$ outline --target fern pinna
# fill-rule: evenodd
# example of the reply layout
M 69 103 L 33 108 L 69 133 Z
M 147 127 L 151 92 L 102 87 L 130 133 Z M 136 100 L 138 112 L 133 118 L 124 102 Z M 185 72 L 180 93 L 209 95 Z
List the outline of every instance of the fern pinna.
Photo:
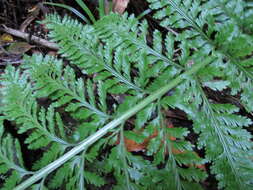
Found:
M 220 102 L 209 95 L 208 91 L 217 92 L 236 97 L 242 106 L 250 115 L 253 106 L 252 85 L 253 74 L 252 69 L 252 3 L 248 1 L 236 0 L 203 1 L 199 0 L 176 1 L 164 0 L 149 0 L 152 15 L 167 32 L 167 35 L 157 30 L 150 33 L 147 22 L 138 20 L 134 16 L 111 14 L 103 17 L 92 25 L 84 25 L 68 17 L 61 18 L 57 15 L 48 15 L 44 22 L 50 31 L 49 37 L 58 44 L 60 53 L 64 60 L 53 57 L 35 54 L 31 57 L 25 56 L 23 66 L 19 69 L 8 67 L 2 77 L 1 123 L 0 128 L 1 151 L 0 172 L 5 181 L 0 188 L 11 189 L 31 175 L 40 175 L 44 168 L 51 168 L 50 163 L 59 158 L 65 153 L 78 147 L 84 140 L 104 129 L 105 123 L 116 120 L 163 87 L 171 83 L 174 88 L 151 102 L 128 120 L 122 118 L 119 128 L 110 129 L 94 143 L 77 154 L 73 154 L 56 170 L 52 169 L 37 179 L 41 179 L 38 183 L 31 185 L 31 189 L 102 189 L 108 186 L 112 189 L 140 189 L 147 190 L 159 189 L 163 190 L 174 189 L 180 190 L 203 189 L 205 179 L 212 174 L 217 178 L 219 189 L 251 189 L 253 181 L 252 146 L 251 135 L 245 128 L 253 124 L 250 119 L 239 114 L 240 110 L 234 102 Z M 29 170 L 25 165 L 19 142 L 4 130 L 3 122 L 7 120 L 11 121 L 19 133 L 27 136 L 25 143 L 29 149 L 43 152 Z M 168 109 L 181 109 L 192 122 L 192 126 L 178 126 L 170 127 L 171 119 L 165 114 Z M 131 140 L 139 145 L 144 144 L 149 139 L 141 152 L 133 153 L 128 149 L 127 141 Z M 189 75 L 184 74 L 201 64 L 206 65 L 199 70 L 195 70 Z M 196 141 L 189 140 L 189 134 L 198 135 Z M 22 185 L 15 189 L 24 189 Z M 196 152 L 203 152 L 201 156 Z

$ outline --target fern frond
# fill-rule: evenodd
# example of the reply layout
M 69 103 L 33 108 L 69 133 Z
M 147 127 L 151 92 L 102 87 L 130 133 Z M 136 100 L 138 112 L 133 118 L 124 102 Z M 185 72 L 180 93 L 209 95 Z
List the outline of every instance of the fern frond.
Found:
M 105 180 L 100 176 L 95 173 L 88 170 L 85 170 L 85 155 L 84 153 L 80 155 L 73 158 L 73 159 L 66 163 L 60 168 L 55 173 L 48 186 L 51 189 L 57 189 L 62 187 L 63 183 L 63 181 L 66 185 L 65 186 L 67 190 L 77 189 L 84 190 L 86 185 L 89 184 L 99 187 L 103 186 L 105 184 Z
M 189 132 L 185 128 L 175 127 L 172 128 L 166 125 L 164 121 L 166 120 L 161 112 L 159 112 L 158 117 L 154 119 L 151 125 L 152 127 L 157 126 L 155 129 L 159 131 L 157 137 L 151 140 L 148 146 L 148 155 L 154 155 L 154 165 L 158 165 L 165 162 L 165 168 L 163 169 L 169 173 L 165 175 L 168 176 L 171 181 L 168 185 L 167 189 L 175 189 L 179 190 L 188 188 L 184 185 L 192 183 L 192 185 L 197 187 L 197 182 L 204 180 L 206 176 L 205 172 L 200 170 L 196 166 L 204 163 L 202 159 L 193 151 L 193 145 L 185 140 L 185 138 Z M 187 168 L 181 168 L 182 165 L 187 166 Z M 167 154 L 168 156 L 168 160 L 166 160 Z M 201 189 L 200 185 L 197 189 Z M 192 172 L 196 175 L 192 175 L 191 171 Z
M 31 146 L 30 147 L 34 146 L 34 148 L 44 147 L 52 141 L 66 145 L 70 144 L 64 139 L 57 137 L 56 133 L 57 128 L 53 128 L 55 120 L 51 118 L 56 118 L 53 107 L 49 107 L 47 111 L 42 107 L 39 111 L 39 107 L 35 100 L 36 97 L 33 94 L 33 88 L 28 82 L 27 75 L 23 74 L 20 77 L 20 70 L 15 71 L 14 67 L 10 67 L 6 69 L 6 73 L 3 77 L 4 84 L 5 86 L 2 90 L 2 92 L 5 96 L 2 101 L 4 102 L 4 106 L 2 107 L 3 113 L 7 116 L 9 120 L 15 121 L 20 126 L 18 130 L 19 133 L 24 133 L 30 130 L 34 129 L 31 135 L 27 140 Z M 59 129 L 64 127 L 62 125 L 58 125 Z M 17 93 L 20 96 L 16 96 Z M 60 119 L 58 116 L 58 120 Z M 57 123 L 60 124 L 60 122 Z
M 3 123 L 3 119 L 1 116 L 0 121 L 0 174 L 2 179 L 5 179 L 5 183 L 1 184 L 1 189 L 6 190 L 11 189 L 15 187 L 17 183 L 19 183 L 24 176 L 29 175 L 34 173 L 30 171 L 29 171 L 25 168 L 22 154 L 20 144 L 18 140 L 19 139 L 15 139 L 9 134 L 5 134 Z
M 251 5 L 249 2 L 243 2 L 239 0 L 227 1 L 228 0 L 214 1 L 210 1 L 202 3 L 198 0 L 188 1 L 183 1 L 179 0 L 175 1 L 166 1 L 148 0 L 152 9 L 157 10 L 154 17 L 161 20 L 161 25 L 165 27 L 171 27 L 176 30 L 186 29 L 182 33 L 176 36 L 177 41 L 187 40 L 191 49 L 197 49 L 207 55 L 213 52 L 220 58 L 225 59 L 226 65 L 226 70 L 223 74 L 227 76 L 226 80 L 231 84 L 229 86 L 234 94 L 241 92 L 241 99 L 248 111 L 252 111 L 252 97 L 249 92 L 252 91 L 253 72 L 247 68 L 250 68 L 240 63 L 244 60 L 247 60 L 253 49 L 253 41 L 252 37 L 248 35 L 246 31 L 249 31 L 245 25 L 244 18 L 245 18 L 252 14 Z M 240 81 L 245 81 L 245 86 L 238 83 L 240 77 Z M 219 62 L 220 68 L 224 67 L 223 61 Z M 247 20 L 247 25 L 250 26 L 250 24 Z M 232 8 L 236 6 L 238 7 L 236 9 Z M 212 36 L 212 35 L 214 35 L 214 40 Z
M 50 98 L 56 101 L 53 103 L 54 107 L 59 107 L 64 105 L 68 103 L 71 104 L 65 109 L 68 111 L 73 112 L 80 107 L 84 107 L 88 109 L 92 113 L 105 118 L 108 118 L 109 116 L 106 112 L 107 110 L 105 106 L 106 89 L 104 87 L 103 83 L 99 82 L 98 87 L 99 103 L 101 104 L 96 105 L 94 97 L 95 96 L 91 81 L 88 79 L 85 85 L 84 82 L 80 77 L 76 82 L 76 78 L 74 70 L 68 66 L 64 68 L 62 61 L 48 56 L 43 58 L 42 56 L 36 55 L 37 56 L 30 57 L 25 60 L 24 68 L 28 71 L 30 76 L 35 82 L 35 88 L 40 90 L 35 94 L 39 97 L 42 97 L 50 95 Z M 78 101 L 80 105 L 76 104 L 74 105 L 68 102 L 74 101 L 72 100 Z M 87 93 L 91 99 L 87 100 L 86 93 Z
M 150 32 L 146 20 L 141 22 L 133 16 L 112 14 L 105 16 L 93 25 L 84 25 L 68 17 L 61 18 L 56 15 L 48 15 L 44 22 L 50 30 L 49 37 L 58 44 L 60 53 L 70 64 L 54 57 L 38 55 L 26 56 L 20 71 L 8 66 L 3 76 L 1 92 L 3 93 L 1 112 L 5 119 L 13 122 L 19 133 L 28 135 L 25 141 L 29 148 L 43 151 L 42 156 L 32 164 L 34 170 L 40 170 L 16 188 L 22 190 L 42 178 L 39 183 L 31 187 L 35 189 L 83 189 L 90 186 L 101 188 L 108 183 L 115 189 L 148 190 L 159 189 L 163 190 L 172 189 L 181 190 L 202 189 L 201 183 L 208 177 L 203 165 L 209 161 L 211 173 L 215 175 L 221 189 L 251 189 L 253 173 L 251 135 L 245 128 L 252 124 L 251 120 L 238 114 L 239 108 L 227 103 L 219 104 L 213 99 L 207 96 L 206 89 L 238 95 L 248 112 L 252 111 L 253 99 L 251 93 L 253 88 L 252 59 L 253 44 L 251 19 L 252 17 L 252 2 L 237 0 L 226 1 L 178 0 L 149 0 L 151 9 L 155 10 L 154 16 L 169 33 L 165 34 L 157 30 Z M 184 111 L 189 119 L 193 121 L 193 126 L 181 127 L 168 127 L 170 121 L 164 112 L 170 108 L 177 108 Z M 7 186 L 13 187 L 22 177 L 20 171 L 27 175 L 31 173 L 22 170 L 23 166 L 12 157 L 8 157 L 11 165 L 5 163 L 9 179 Z M 13 143 L 8 136 L 3 136 L 6 141 L 0 154 L 7 155 Z M 140 148 L 129 149 L 128 140 Z M 205 159 L 201 158 L 197 153 L 201 148 L 205 154 Z M 188 137 L 189 133 L 198 135 L 196 141 Z M 115 180 L 115 185 L 105 180 L 108 176 Z M 42 106 L 40 102 L 46 99 L 47 104 Z M 120 130 L 114 128 L 121 124 Z M 232 10 L 237 6 L 239 10 Z M 200 69 L 204 64 L 205 68 Z
M 144 21 L 140 24 L 137 19 L 132 16 L 128 17 L 127 13 L 122 17 L 116 14 L 112 14 L 106 17 L 105 17 L 95 24 L 95 28 L 100 38 L 102 38 L 105 42 L 109 39 L 115 42 L 117 40 L 115 46 L 124 48 L 125 49 L 132 49 L 131 52 L 133 59 L 135 54 L 139 55 L 145 52 L 145 54 L 152 57 L 152 62 L 163 61 L 166 66 L 170 65 L 174 66 L 179 69 L 183 67 L 181 67 L 171 59 L 173 58 L 165 55 L 171 53 L 171 49 L 173 51 L 174 46 L 166 47 L 166 51 L 164 55 L 164 50 L 162 41 L 162 37 L 159 31 L 154 31 L 153 47 L 148 46 L 147 33 L 148 35 L 147 26 L 147 22 Z
M 218 0 L 220 1 L 207 2 L 207 4 L 206 5 L 211 12 L 215 17 L 218 22 L 216 23 L 222 23 L 226 21 L 235 23 L 243 32 L 248 34 L 252 34 L 252 21 L 250 21 L 250 17 L 251 19 L 253 14 L 252 9 L 252 2 L 248 1 L 236 0 L 231 1 L 225 0 Z
M 116 147 L 112 149 L 110 155 L 109 155 L 104 167 L 107 172 L 114 172 L 114 174 L 118 182 L 113 188 L 116 189 L 120 189 L 126 187 L 129 189 L 136 189 L 141 188 L 140 184 L 139 183 L 140 178 L 144 175 L 143 171 L 143 166 L 145 162 L 145 161 L 140 158 L 139 163 L 141 163 L 141 160 L 143 161 L 141 165 L 137 166 L 131 165 L 131 158 L 135 159 L 132 155 L 124 150 L 125 147 L 120 145 L 121 146 Z
M 198 141 L 198 148 L 204 148 L 206 152 L 206 159 L 212 162 L 212 171 L 216 176 L 219 181 L 219 188 L 234 189 L 250 189 L 250 181 L 252 174 L 253 165 L 250 159 L 251 155 L 252 143 L 250 140 L 251 136 L 243 127 L 249 126 L 252 122 L 250 119 L 233 114 L 239 110 L 235 106 L 228 104 L 222 104 L 210 103 L 203 90 L 199 81 L 193 79 L 192 84 L 196 84 L 190 88 L 187 88 L 183 93 L 185 97 L 192 97 L 190 98 L 175 102 L 173 97 L 167 97 L 162 102 L 172 107 L 177 107 L 183 110 L 187 113 L 189 118 L 193 120 L 195 132 L 200 134 Z M 177 96 L 183 92 L 179 92 L 174 95 Z
M 219 184 L 221 189 L 224 185 L 227 189 L 232 189 L 243 188 L 250 189 L 251 178 L 252 178 L 253 165 L 250 161 L 251 153 L 248 151 L 252 149 L 252 144 L 250 141 L 251 135 L 245 130 L 241 128 L 247 126 L 253 123 L 249 119 L 238 116 L 231 114 L 217 114 L 211 107 L 211 105 L 208 101 L 204 94 L 204 109 L 209 114 L 205 117 L 210 119 L 205 121 L 207 122 L 206 128 L 209 125 L 209 132 L 214 131 L 216 135 L 216 141 L 212 138 L 210 133 L 209 137 L 215 142 L 219 144 L 220 151 L 212 145 L 208 144 L 209 139 L 208 139 L 207 135 L 203 136 L 204 134 L 203 132 L 200 136 L 199 142 L 205 143 L 207 154 L 206 154 L 209 159 L 214 161 L 212 168 L 213 173 L 217 174 L 217 178 L 220 182 Z M 210 128 L 212 125 L 212 131 Z M 245 166 L 247 168 L 245 171 Z M 227 172 L 230 170 L 232 172 Z M 226 173 L 223 171 L 227 171 Z
M 213 165 L 212 170 L 216 175 L 219 181 L 220 188 L 226 187 L 228 189 L 241 189 L 246 188 L 250 189 L 250 180 L 252 168 L 252 162 L 245 172 L 246 165 L 250 162 L 249 160 L 250 156 L 248 151 L 253 147 L 250 141 L 250 134 L 242 128 L 251 124 L 251 121 L 245 118 L 239 117 L 231 113 L 216 113 L 203 91 L 201 86 L 207 86 L 215 90 L 221 90 L 230 87 L 233 95 L 241 92 L 241 99 L 248 111 L 252 111 L 252 94 L 251 96 L 253 77 L 252 72 L 247 66 L 242 64 L 243 60 L 247 60 L 253 49 L 252 38 L 248 34 L 244 34 L 243 26 L 237 23 L 245 16 L 243 10 L 244 3 L 240 4 L 240 9 L 231 9 L 231 7 L 238 5 L 239 1 L 211 1 L 201 4 L 199 0 L 189 1 L 163 1 L 149 0 L 152 8 L 158 10 L 155 14 L 156 18 L 162 20 L 161 25 L 165 27 L 171 27 L 177 30 L 184 29 L 185 31 L 177 36 L 176 39 L 186 40 L 191 43 L 191 48 L 195 48 L 207 55 L 212 52 L 219 58 L 216 62 L 209 66 L 211 68 L 205 68 L 206 71 L 220 71 L 210 77 L 206 77 L 200 72 L 198 77 L 202 80 L 201 84 L 193 79 L 191 79 L 191 88 L 195 88 L 195 90 L 187 90 L 192 92 L 183 95 L 186 97 L 193 97 L 185 101 L 186 105 L 179 105 L 170 101 L 167 103 L 182 109 L 187 113 L 192 116 L 193 121 L 202 118 L 206 118 L 198 122 L 201 126 L 197 127 L 197 131 L 201 132 L 199 140 L 199 144 L 206 149 L 206 155 L 208 159 L 213 161 Z M 204 114 L 199 114 L 194 111 L 199 109 L 200 106 Z M 194 107 L 189 107 L 189 102 L 196 102 Z M 212 34 L 216 34 L 214 41 Z M 224 61 L 226 65 L 226 70 L 224 70 Z M 214 82 L 215 77 L 220 79 Z M 245 175 L 239 175 L 243 171 Z M 244 159 L 245 163 L 239 161 Z M 237 10 L 241 14 L 236 14 Z M 210 141 L 215 141 L 210 145 Z M 243 134 L 244 138 L 239 137 Z
M 26 58 L 23 68 L 25 68 L 30 77 L 34 82 L 34 88 L 37 89 L 36 94 L 37 97 L 45 97 L 49 98 L 54 102 L 50 105 L 55 108 L 64 107 L 65 111 L 69 112 L 73 118 L 77 120 L 82 121 L 76 128 L 75 140 L 79 140 L 84 138 L 93 132 L 95 132 L 98 127 L 102 125 L 111 117 L 108 112 L 106 98 L 108 87 L 101 81 L 92 82 L 90 79 L 86 79 L 86 81 L 80 78 L 77 80 L 73 69 L 69 66 L 63 67 L 62 61 L 48 56 L 43 58 L 41 55 L 36 55 L 30 58 Z M 95 96 L 98 96 L 98 103 L 96 103 Z M 63 134 L 63 131 L 58 131 L 62 134 Z
M 33 62 L 35 58 L 26 60 L 26 62 L 31 61 L 29 65 L 25 65 L 26 72 L 21 75 L 19 70 L 16 71 L 12 66 L 8 68 L 4 77 L 5 86 L 2 92 L 7 95 L 3 98 L 4 105 L 2 113 L 6 115 L 6 119 L 12 120 L 16 122 L 20 133 L 30 133 L 30 134 L 25 141 L 30 149 L 38 149 L 42 147 L 46 149 L 40 159 L 37 160 L 33 165 L 33 169 L 38 170 L 50 163 L 63 153 L 67 147 L 72 146 L 69 137 L 67 137 L 65 127 L 58 112 L 54 111 L 56 107 L 61 106 L 62 98 L 65 94 L 61 94 L 60 90 L 70 93 L 73 97 L 69 101 L 75 98 L 83 100 L 84 95 L 76 93 L 75 87 L 84 87 L 77 83 L 77 86 L 70 86 L 73 88 L 68 89 L 68 84 L 59 82 L 57 87 L 57 82 L 56 78 L 58 73 L 59 81 L 61 77 L 65 77 L 66 81 L 73 82 L 68 76 L 73 72 L 68 68 L 64 71 L 71 71 L 64 76 L 60 61 L 55 66 L 49 64 L 53 57 L 47 57 L 43 60 L 41 56 L 36 57 L 37 62 Z M 94 174 L 90 173 L 84 174 L 80 172 L 80 168 L 84 169 L 83 164 L 78 163 L 85 159 L 83 155 L 82 158 L 75 157 L 74 160 L 67 163 L 54 174 L 48 188 L 57 188 L 62 186 L 62 181 L 66 180 L 70 182 L 65 186 L 69 189 L 80 189 L 84 187 L 83 180 L 84 182 L 86 174 L 89 182 L 90 183 L 96 183 L 96 180 L 100 181 L 99 185 L 103 184 L 100 178 Z M 56 101 L 47 108 L 40 108 L 34 98 L 43 97 L 46 95 L 52 95 L 52 99 Z M 11 187 L 16 185 L 19 181 L 15 180 L 19 175 L 16 171 L 12 177 L 7 177 L 12 181 L 13 185 L 8 183 L 6 186 Z M 22 167 L 14 166 L 14 163 L 11 167 L 9 164 L 7 168 L 20 169 Z M 33 80 L 34 82 L 33 86 L 28 86 L 28 80 Z M 104 95 L 101 95 L 101 104 L 104 104 Z M 38 186 L 34 186 L 34 188 L 44 188 L 43 184 Z M 31 174 L 22 169 L 24 175 Z M 43 77 L 47 77 L 47 82 L 43 81 Z M 100 85 L 100 93 L 104 93 L 102 88 Z M 66 170 L 67 175 L 63 175 L 63 170 Z M 36 66 L 40 68 L 37 71 L 35 68 Z M 14 96 L 17 92 L 20 96 Z M 53 79 L 49 79 L 54 76 L 55 82 Z M 90 112 L 95 113 L 91 108 Z M 37 90 L 41 90 L 39 94 Z M 28 104 L 32 101 L 32 105 Z M 101 122 L 96 121 L 96 122 L 101 124 Z M 14 94 L 7 94 L 11 92 Z M 85 93 L 80 90 L 79 92 Z M 17 180 L 20 180 L 22 176 Z M 87 158 L 89 155 L 88 151 Z M 57 61 L 53 59 L 56 63 Z M 30 77 L 28 78 L 28 73 Z
M 124 90 L 125 92 L 130 89 L 138 90 L 136 91 L 140 92 L 144 91 L 132 81 L 114 68 L 113 61 L 113 50 L 110 43 L 105 49 L 100 42 L 98 37 L 92 26 L 83 26 L 77 23 L 71 19 L 67 17 L 61 20 L 55 15 L 48 17 L 44 22 L 47 23 L 47 27 L 51 30 L 50 37 L 59 43 L 59 45 L 61 48 L 61 53 L 67 58 L 78 66 L 83 72 L 88 74 L 101 73 L 101 76 L 105 76 L 103 78 L 108 80 L 104 83 L 109 87 L 116 91 L 119 87 L 122 92 Z M 125 84 L 124 89 L 117 84 Z M 72 28 L 71 30 L 67 30 L 67 28 Z M 114 80 L 111 79 L 110 76 L 114 78 Z
M 34 92 L 35 90 L 28 82 L 29 79 L 25 73 L 21 75 L 19 70 L 16 71 L 13 67 L 8 67 L 4 76 L 3 75 L 3 79 L 5 86 L 2 91 L 5 95 L 3 99 L 4 105 L 2 108 L 2 112 L 8 120 L 13 121 L 17 124 L 18 132 L 23 133 L 29 134 L 29 136 L 25 139 L 25 143 L 28 144 L 28 148 L 32 149 L 47 148 L 47 151 L 45 151 L 43 156 L 35 164 L 34 168 L 40 168 L 50 163 L 69 146 L 73 146 L 69 139 L 66 135 L 65 127 L 63 123 L 59 114 L 54 111 L 55 110 L 53 106 L 50 106 L 46 109 L 38 105 L 35 99 L 36 97 Z

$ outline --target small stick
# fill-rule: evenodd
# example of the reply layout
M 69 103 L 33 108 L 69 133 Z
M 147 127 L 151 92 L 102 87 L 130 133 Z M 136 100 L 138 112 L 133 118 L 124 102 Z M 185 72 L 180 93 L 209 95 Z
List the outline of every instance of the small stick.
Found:
M 19 64 L 23 62 L 22 60 L 17 60 L 19 61 L 10 61 L 12 62 L 8 61 L 0 63 L 0 66 L 4 66 L 9 65 Z
M 46 40 L 33 35 L 32 35 L 30 39 L 31 41 L 35 43 L 49 48 L 54 50 L 58 50 L 59 49 L 56 43 L 50 42 Z M 21 31 L 6 27 L 5 25 L 1 25 L 4 27 L 0 27 L 0 31 L 11 34 L 11 35 L 27 40 L 29 39 L 29 34 L 24 32 L 21 32 Z

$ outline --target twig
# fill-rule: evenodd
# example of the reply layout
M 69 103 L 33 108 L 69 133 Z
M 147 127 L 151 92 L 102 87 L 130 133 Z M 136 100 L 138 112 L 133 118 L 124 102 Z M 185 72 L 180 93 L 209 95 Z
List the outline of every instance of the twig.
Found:
M 32 35 L 30 39 L 31 41 L 35 43 L 49 48 L 54 50 L 58 50 L 59 49 L 56 43 L 50 42 L 46 40 L 33 35 Z M 24 32 L 21 32 L 21 31 L 9 28 L 4 25 L 1 25 L 4 27 L 0 27 L 0 31 L 11 34 L 11 35 L 27 40 L 29 39 L 29 34 Z
M 21 60 L 17 60 L 19 61 L 13 61 L 9 62 L 11 61 L 2 62 L 2 64 L 0 61 L 0 66 L 13 65 L 23 63 L 23 61 Z
M 25 32 L 25 31 L 28 26 L 36 17 L 33 15 L 32 15 L 28 17 L 21 25 L 19 29 L 20 29 L 20 32 Z

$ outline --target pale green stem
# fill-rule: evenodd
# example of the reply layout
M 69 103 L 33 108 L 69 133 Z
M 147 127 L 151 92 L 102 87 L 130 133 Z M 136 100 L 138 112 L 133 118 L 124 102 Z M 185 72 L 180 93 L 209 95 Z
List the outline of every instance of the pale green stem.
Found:
M 59 167 L 76 155 L 84 150 L 89 146 L 95 142 L 106 134 L 111 130 L 116 127 L 120 124 L 136 114 L 138 112 L 151 103 L 162 96 L 167 92 L 178 85 L 179 84 L 183 81 L 189 76 L 195 73 L 202 67 L 208 64 L 213 61 L 213 60 L 214 59 L 209 57 L 205 59 L 203 63 L 198 63 L 200 64 L 195 63 L 188 71 L 186 71 L 173 80 L 169 83 L 163 87 L 162 87 L 147 97 L 145 99 L 129 110 L 127 111 L 118 118 L 115 119 L 107 124 L 102 128 L 98 131 L 84 140 L 79 144 L 66 153 L 62 156 L 50 164 L 38 171 L 32 176 L 16 187 L 14 190 L 23 190 L 27 188 Z

